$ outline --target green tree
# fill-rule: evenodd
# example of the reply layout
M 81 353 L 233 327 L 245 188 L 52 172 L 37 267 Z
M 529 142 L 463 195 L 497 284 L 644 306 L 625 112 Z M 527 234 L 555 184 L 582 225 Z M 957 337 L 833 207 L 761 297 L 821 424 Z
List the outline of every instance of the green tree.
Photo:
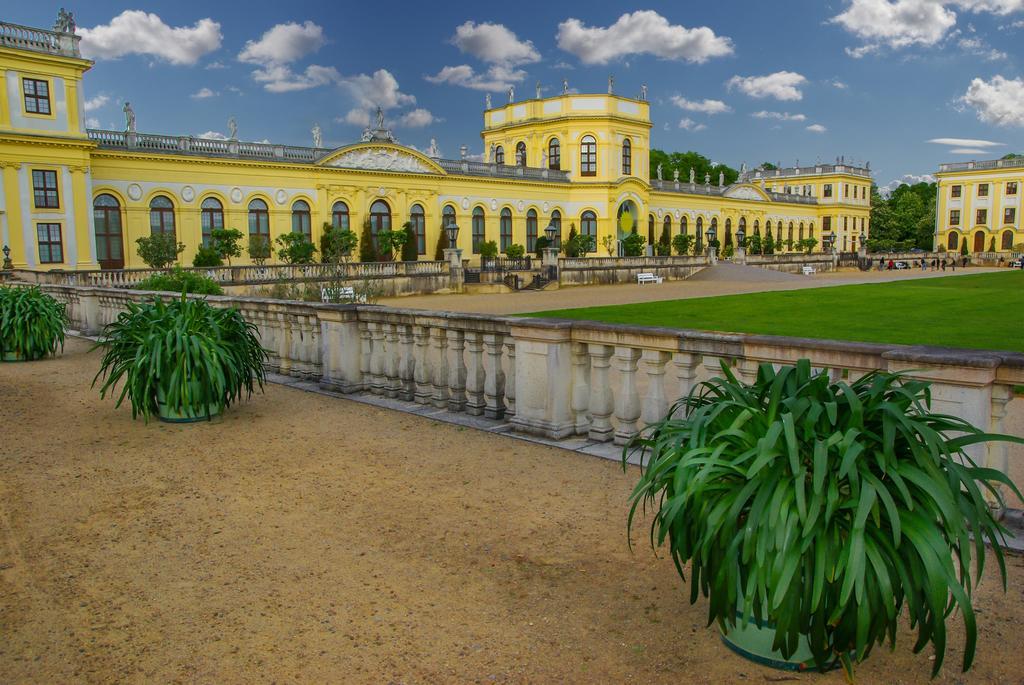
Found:
M 745 238 L 745 243 L 747 251 L 752 254 L 762 254 L 763 245 L 761 235 L 755 234 Z
M 449 243 L 447 233 L 442 226 L 439 232 L 439 236 L 435 251 L 435 260 L 438 261 L 444 260 L 444 251 L 449 249 Z
M 402 247 L 406 242 L 407 234 L 404 229 L 389 231 L 381 231 L 377 233 L 378 255 L 381 261 L 392 261 L 396 254 L 401 256 Z
M 350 230 L 334 227 L 330 222 L 324 222 L 320 242 L 321 260 L 325 263 L 336 263 L 347 262 L 359 241 L 357 235 Z
M 136 240 L 139 256 L 150 268 L 163 269 L 176 262 L 180 253 L 185 249 L 185 245 L 176 241 L 175 233 L 170 232 L 166 233 L 158 233 L 145 237 L 141 237 Z
M 211 246 L 201 246 L 198 248 L 193 260 L 193 267 L 219 267 L 223 265 L 223 261 L 217 250 Z
M 663 224 L 663 228 L 658 243 L 655 247 L 656 253 L 660 256 L 668 256 L 671 252 L 671 231 L 668 225 Z
M 266 260 L 270 258 L 271 254 L 271 245 L 269 239 L 265 236 L 257 234 L 253 234 L 249 236 L 248 248 L 248 252 L 251 259 L 258 265 L 263 265 Z
M 482 259 L 495 259 L 498 255 L 498 244 L 493 240 L 481 243 L 479 247 L 479 252 Z
M 360 259 L 361 262 L 374 262 L 379 260 L 377 246 L 372 233 L 370 219 L 368 218 L 363 222 L 362 234 L 359 241 Z
M 694 236 L 687 234 L 678 234 L 672 239 L 672 243 L 677 255 L 685 255 L 689 254 L 695 241 Z
M 525 256 L 525 250 L 524 246 L 517 244 L 512 244 L 507 247 L 505 251 L 505 255 L 509 258 L 513 259 L 517 259 L 521 258 Z
M 715 164 L 708 158 L 694 151 L 668 153 L 658 149 L 651 149 L 649 157 L 651 175 L 655 176 L 658 164 L 662 165 L 663 180 L 672 180 L 674 171 L 678 170 L 680 179 L 688 183 L 690 168 L 694 169 L 695 182 L 703 184 L 706 175 L 710 175 L 710 183 L 717 186 L 719 173 L 724 173 L 724 183 L 728 185 L 734 183 L 738 179 L 739 171 L 723 164 Z
M 403 228 L 406 234 L 406 238 L 401 249 L 401 260 L 410 262 L 418 260 L 418 241 L 414 226 L 408 221 L 403 224 Z
M 572 253 L 572 251 L 578 248 L 577 234 L 574 223 L 571 223 L 569 233 L 566 239 L 563 243 L 563 252 L 568 257 L 577 257 L 580 255 Z
M 278 259 L 287 264 L 308 264 L 313 262 L 317 248 L 304 234 L 296 232 L 290 232 L 277 237 L 276 242 L 280 247 L 277 253 Z
M 543 258 L 543 250 L 549 246 L 550 242 L 546 236 L 541 236 L 536 239 L 535 244 L 535 253 L 537 258 Z
M 623 254 L 626 256 L 641 256 L 643 253 L 645 243 L 645 239 L 634 230 L 622 241 L 623 249 Z
M 870 219 L 871 229 L 871 237 L 867 244 L 869 251 L 910 249 L 915 247 L 927 250 L 932 249 L 934 237 L 936 188 L 936 184 L 923 182 L 911 185 L 901 184 L 886 197 L 881 194 L 876 186 L 872 186 Z
M 242 252 L 240 242 L 243 237 L 242 232 L 236 229 L 212 229 L 211 234 L 210 246 L 222 260 L 226 259 L 230 267 L 232 258 L 236 258 L 240 257 Z
M 762 254 L 768 255 L 774 254 L 775 248 L 775 242 L 773 238 L 772 233 L 770 231 L 766 233 L 763 243 Z

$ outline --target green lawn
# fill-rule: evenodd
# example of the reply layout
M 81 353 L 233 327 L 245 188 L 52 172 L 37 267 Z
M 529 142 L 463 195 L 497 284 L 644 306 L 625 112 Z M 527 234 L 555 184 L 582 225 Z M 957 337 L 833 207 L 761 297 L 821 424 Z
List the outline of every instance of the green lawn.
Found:
M 1002 272 L 894 282 L 736 295 L 538 312 L 522 316 L 592 320 L 613 323 L 887 343 L 916 344 L 1024 352 L 1024 271 Z

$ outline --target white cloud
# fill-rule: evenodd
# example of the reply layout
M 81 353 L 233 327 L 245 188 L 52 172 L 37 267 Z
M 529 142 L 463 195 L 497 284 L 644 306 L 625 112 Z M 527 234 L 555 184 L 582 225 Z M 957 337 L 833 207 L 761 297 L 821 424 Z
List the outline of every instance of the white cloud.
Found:
M 398 125 L 410 128 L 422 128 L 444 120 L 434 116 L 430 111 L 423 108 L 416 108 L 404 114 L 398 119 Z
M 682 118 L 678 124 L 678 128 L 693 132 L 697 132 L 707 128 L 705 124 L 700 123 L 700 124 L 689 118 Z
M 925 141 L 934 144 L 963 147 L 972 147 L 976 148 L 1005 146 L 1005 144 L 986 140 L 978 139 L 944 138 L 936 138 Z
M 850 7 L 830 20 L 866 42 L 863 47 L 846 50 L 852 57 L 860 57 L 884 45 L 894 48 L 901 48 L 914 44 L 933 45 L 940 41 L 956 23 L 956 13 L 947 9 L 942 1 L 932 0 L 851 0 Z
M 848 89 L 848 84 L 837 79 L 833 79 L 827 83 L 837 89 L 843 90 Z
M 989 47 L 982 38 L 975 37 L 970 38 L 963 38 L 958 41 L 958 46 L 963 50 L 972 54 L 983 58 L 989 61 L 995 61 L 1008 59 L 1008 54 L 1002 51 Z
M 511 86 L 522 82 L 527 75 L 525 71 L 500 65 L 492 65 L 485 74 L 477 72 L 469 65 L 445 66 L 438 74 L 424 78 L 430 83 L 454 85 L 482 91 L 500 92 L 505 91 Z
M 264 84 L 264 89 L 270 92 L 279 93 L 299 91 L 342 81 L 341 75 L 335 68 L 317 65 L 310 65 L 301 73 L 296 73 L 286 65 L 270 65 L 253 71 L 252 76 L 255 81 Z
M 205 99 L 217 96 L 216 92 L 207 87 L 204 87 L 189 96 L 193 99 Z
M 164 23 L 158 15 L 138 10 L 125 10 L 108 24 L 87 28 L 79 28 L 77 32 L 82 38 L 80 46 L 83 57 L 94 59 L 114 59 L 131 54 L 150 55 L 177 65 L 194 65 L 202 56 L 219 48 L 221 44 L 222 36 L 219 23 L 208 18 L 200 19 L 193 27 L 171 27 Z
M 210 130 L 200 134 L 197 137 L 201 139 L 216 140 L 228 140 L 227 136 L 219 132 Z
M 607 27 L 586 27 L 580 19 L 570 18 L 559 24 L 557 36 L 558 47 L 574 55 L 586 64 L 605 64 L 620 57 L 635 54 L 649 54 L 663 59 L 682 60 L 693 63 L 703 63 L 712 58 L 733 54 L 732 40 L 727 37 L 718 36 L 708 27 L 690 28 L 670 24 L 667 19 L 654 11 L 645 10 L 621 15 L 615 23 Z
M 101 94 L 89 99 L 85 100 L 84 105 L 85 112 L 90 112 L 101 108 L 109 102 L 108 96 Z
M 806 116 L 802 114 L 791 114 L 788 112 L 778 112 L 761 110 L 763 111 L 754 112 L 751 116 L 761 119 L 768 119 L 782 121 L 793 121 L 802 122 L 806 120 Z
M 220 61 L 214 61 L 207 64 L 204 68 L 208 70 L 215 70 L 226 69 L 227 65 Z
M 350 92 L 360 106 L 367 108 L 381 107 L 385 110 L 405 105 L 411 105 L 416 103 L 416 97 L 401 92 L 397 81 L 393 75 L 385 69 L 379 69 L 371 75 L 361 74 L 343 79 L 343 84 Z
M 729 89 L 737 89 L 749 96 L 756 98 L 763 98 L 770 97 L 784 101 L 802 100 L 803 94 L 799 87 L 806 83 L 807 79 L 799 73 L 787 71 L 780 71 L 763 76 L 751 76 L 747 77 L 733 76 L 726 84 Z
M 557 70 L 573 70 L 576 68 L 567 62 L 563 61 L 559 61 L 552 65 L 551 64 L 551 68 Z
M 727 104 L 720 100 L 706 99 L 700 101 L 690 100 L 678 95 L 670 97 L 672 103 L 678 107 L 687 111 L 698 112 L 711 115 L 730 112 L 733 110 Z
M 982 122 L 1003 126 L 1024 126 L 1024 79 L 1007 79 L 999 74 L 988 81 L 978 78 L 973 79 L 965 94 L 960 98 L 960 102 L 975 109 L 978 117 Z
M 101 124 L 99 119 L 95 117 L 88 117 L 86 120 L 86 127 L 88 128 L 97 129 L 101 128 Z
M 998 15 L 1006 15 L 1018 11 L 1024 10 L 1024 0 L 954 0 L 954 4 L 966 10 L 977 12 L 987 12 Z
M 474 56 L 487 63 L 515 65 L 538 62 L 541 57 L 530 40 L 520 41 L 516 34 L 503 25 L 485 22 L 478 24 L 472 21 L 467 21 L 457 27 L 451 42 L 463 52 Z
M 310 21 L 305 21 L 302 25 L 292 22 L 275 25 L 264 33 L 259 40 L 247 42 L 238 56 L 239 61 L 259 65 L 291 63 L 310 53 L 317 51 L 325 42 L 322 27 Z
M 987 151 L 977 148 L 954 148 L 947 151 L 951 154 L 976 155 L 983 155 L 988 154 Z
M 370 112 L 364 109 L 355 108 L 351 110 L 343 117 L 334 118 L 336 123 L 344 123 L 364 127 L 369 126 L 370 118 Z
M 879 186 L 879 193 L 886 197 L 892 193 L 895 189 L 904 184 L 911 185 L 919 183 L 935 183 L 935 177 L 929 174 L 918 175 L 910 174 L 906 174 L 898 178 L 892 180 L 883 186 Z
M 823 133 L 827 131 L 826 127 L 820 124 L 813 124 L 806 127 L 806 130 L 816 133 Z

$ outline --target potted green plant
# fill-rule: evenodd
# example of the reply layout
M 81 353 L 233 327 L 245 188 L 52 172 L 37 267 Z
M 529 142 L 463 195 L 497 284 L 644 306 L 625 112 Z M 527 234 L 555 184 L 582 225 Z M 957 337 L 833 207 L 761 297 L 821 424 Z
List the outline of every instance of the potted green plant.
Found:
M 717 622 L 729 647 L 744 655 L 778 667 L 826 669 L 841 664 L 852 678 L 853 665 L 867 657 L 875 644 L 893 644 L 903 611 L 918 634 L 915 652 L 934 644 L 933 676 L 942 667 L 949 615 L 958 608 L 965 627 L 964 671 L 973 663 L 977 633 L 971 593 L 982 574 L 987 540 L 1006 580 L 1001 543 L 1005 534 L 983 493 L 1001 507 L 1000 484 L 1020 495 L 1005 473 L 978 466 L 964 448 L 992 440 L 1024 440 L 988 434 L 958 418 L 932 412 L 929 383 L 878 370 L 851 383 L 831 381 L 826 372 L 814 373 L 806 359 L 793 366 L 762 365 L 753 384 L 740 383 L 723 364 L 723 377 L 700 384 L 661 421 L 645 429 L 624 452 L 624 459 L 639 452 L 644 468 L 631 498 L 630 529 L 639 506 L 652 509 L 651 542 L 657 547 L 667 542 L 679 574 L 689 564 L 691 604 L 702 594 L 709 599 L 708 623 Z
M 214 308 L 205 300 L 183 296 L 166 302 L 157 298 L 149 302 L 133 303 L 104 329 L 99 345 L 105 349 L 100 369 L 93 381 L 94 386 L 102 376 L 101 399 L 109 392 L 113 395 L 122 381 L 116 407 L 127 397 L 131 403 L 133 419 L 140 414 L 147 420 L 153 414 L 168 422 L 191 422 L 210 418 L 238 399 L 252 394 L 255 381 L 262 388 L 265 377 L 263 364 L 267 356 L 261 345 L 254 325 L 246 321 L 236 308 Z
M 0 358 L 4 361 L 29 361 L 56 354 L 58 347 L 63 348 L 68 319 L 65 305 L 46 294 L 38 287 L 1 287 L 0 292 Z

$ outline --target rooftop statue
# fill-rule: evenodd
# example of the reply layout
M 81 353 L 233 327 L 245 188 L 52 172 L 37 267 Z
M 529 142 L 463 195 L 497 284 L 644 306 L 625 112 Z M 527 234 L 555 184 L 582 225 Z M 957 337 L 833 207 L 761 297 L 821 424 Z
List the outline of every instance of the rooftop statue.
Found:
M 662 176 L 663 164 L 659 162 L 659 163 L 656 168 L 657 178 L 660 182 L 662 180 Z
M 322 130 L 318 123 L 315 123 L 311 131 L 313 138 L 313 144 L 315 148 L 322 148 L 323 146 Z
M 647 96 L 648 88 L 646 84 L 642 84 L 641 87 L 641 94 L 640 99 L 644 101 L 646 101 L 647 100 Z
M 490 93 L 486 93 L 488 94 L 485 94 L 485 107 L 486 109 L 490 109 L 492 108 L 492 104 L 491 97 Z
M 541 85 L 540 81 L 538 81 L 535 86 L 536 92 L 536 99 L 541 99 Z
M 689 182 L 691 185 L 695 183 L 695 170 L 692 166 L 689 171 Z
M 227 124 L 229 136 L 228 134 L 229 140 L 237 140 L 237 123 L 235 117 L 230 117 Z
M 376 111 L 376 121 L 377 129 L 381 131 L 384 127 L 384 112 L 381 106 L 378 104 Z
M 126 122 L 125 127 L 125 131 L 128 133 L 136 133 L 136 119 L 135 114 L 129 102 L 126 101 L 123 108 Z
M 614 77 L 613 75 L 609 75 L 608 80 L 608 94 L 613 94 L 614 92 Z
M 429 157 L 434 158 L 438 158 L 441 156 L 435 138 L 431 138 L 429 147 L 427 153 Z
M 563 88 L 562 93 L 564 94 L 568 94 L 569 90 L 568 79 L 564 78 L 563 77 L 562 84 Z
M 514 86 L 510 86 L 508 90 L 509 103 L 510 103 L 514 102 L 514 98 L 515 90 Z
M 53 31 L 60 33 L 74 34 L 76 29 L 76 25 L 73 14 L 61 6 L 58 13 L 57 19 L 53 27 Z

